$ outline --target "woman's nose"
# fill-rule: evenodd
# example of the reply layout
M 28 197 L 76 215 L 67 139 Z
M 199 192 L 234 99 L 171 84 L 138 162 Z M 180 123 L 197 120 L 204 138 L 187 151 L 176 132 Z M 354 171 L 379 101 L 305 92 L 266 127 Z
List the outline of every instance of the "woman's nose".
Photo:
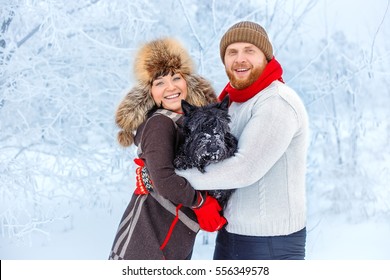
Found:
M 166 90 L 171 90 L 175 89 L 175 87 L 172 81 L 168 81 L 167 84 Z

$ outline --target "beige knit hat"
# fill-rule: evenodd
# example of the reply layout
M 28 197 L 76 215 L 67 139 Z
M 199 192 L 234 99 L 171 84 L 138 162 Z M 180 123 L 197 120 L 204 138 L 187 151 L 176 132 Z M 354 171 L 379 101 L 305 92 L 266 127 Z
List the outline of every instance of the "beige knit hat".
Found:
M 245 42 L 253 44 L 261 50 L 269 62 L 273 57 L 273 48 L 269 40 L 267 33 L 263 27 L 256 23 L 247 21 L 243 21 L 236 24 L 229 28 L 222 38 L 220 44 L 220 54 L 223 64 L 226 49 L 230 44 L 238 42 Z

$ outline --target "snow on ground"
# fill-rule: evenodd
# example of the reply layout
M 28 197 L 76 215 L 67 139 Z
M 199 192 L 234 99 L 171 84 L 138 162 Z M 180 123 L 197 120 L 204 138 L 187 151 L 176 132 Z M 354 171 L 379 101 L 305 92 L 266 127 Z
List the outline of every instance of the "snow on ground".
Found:
M 351 224 L 345 222 L 343 218 L 335 216 L 329 216 L 322 220 L 320 224 L 315 228 L 311 229 L 308 234 L 307 247 L 307 259 L 322 260 L 390 260 L 390 223 L 383 221 L 366 221 L 361 223 Z
M 116 229 L 123 210 L 119 207 L 110 213 L 103 209 L 81 209 L 74 213 L 72 221 L 68 221 L 68 226 L 62 221 L 53 222 L 48 230 L 52 231 L 48 237 L 39 232 L 32 233 L 29 238 L 16 241 L 5 236 L 0 236 L 0 259 L 17 260 L 23 259 L 28 260 L 101 260 L 107 259 Z M 307 260 L 390 260 L 390 224 L 383 221 L 366 221 L 361 223 L 351 224 L 345 221 L 342 217 L 328 216 L 318 221 L 309 221 L 308 228 L 307 249 Z M 193 254 L 193 260 L 207 260 L 212 258 L 216 234 L 208 234 L 199 232 Z M 204 246 L 204 239 L 208 236 L 208 244 Z

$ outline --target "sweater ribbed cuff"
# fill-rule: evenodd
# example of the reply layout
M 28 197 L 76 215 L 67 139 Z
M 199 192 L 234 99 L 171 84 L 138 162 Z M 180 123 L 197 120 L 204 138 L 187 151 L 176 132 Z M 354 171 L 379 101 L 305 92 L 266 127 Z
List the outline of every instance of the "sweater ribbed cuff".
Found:
M 197 191 L 196 193 L 196 197 L 197 196 L 195 205 L 194 205 L 190 208 L 194 209 L 198 209 L 203 206 L 204 202 L 205 202 L 206 194 L 207 193 L 203 193 L 199 191 Z

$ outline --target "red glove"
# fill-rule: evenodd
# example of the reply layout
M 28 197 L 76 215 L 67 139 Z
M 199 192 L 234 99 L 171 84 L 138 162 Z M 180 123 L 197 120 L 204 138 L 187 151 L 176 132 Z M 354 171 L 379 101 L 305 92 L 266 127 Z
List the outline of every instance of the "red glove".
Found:
M 147 170 L 142 159 L 138 158 L 137 157 L 134 161 L 139 167 L 136 168 L 136 187 L 134 193 L 137 195 L 142 195 L 149 194 L 150 191 L 153 191 L 153 184 L 151 180 Z
M 199 194 L 203 200 L 198 207 L 194 207 L 193 210 L 195 212 L 200 228 L 206 231 L 211 232 L 217 231 L 223 227 L 228 221 L 219 213 L 222 209 L 218 202 L 214 197 L 210 196 L 206 193 L 201 194 L 199 191 L 198 195 Z

